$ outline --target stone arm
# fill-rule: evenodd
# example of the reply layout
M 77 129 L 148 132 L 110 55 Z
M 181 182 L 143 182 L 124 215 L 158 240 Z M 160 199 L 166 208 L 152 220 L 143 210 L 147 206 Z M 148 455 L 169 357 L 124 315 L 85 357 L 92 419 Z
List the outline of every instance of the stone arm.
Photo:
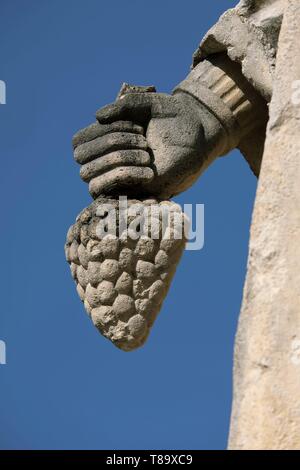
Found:
M 148 92 L 129 93 L 116 100 L 116 102 L 101 109 L 96 114 L 97 122 L 76 134 L 73 140 L 75 159 L 81 166 L 81 178 L 88 183 L 91 195 L 95 198 L 102 194 L 120 194 L 154 196 L 161 198 L 168 198 L 183 191 L 192 185 L 203 171 L 218 157 L 224 155 L 241 144 L 250 135 L 257 134 L 257 140 L 251 145 L 259 145 L 258 151 L 253 153 L 256 157 L 249 161 L 254 173 L 258 174 L 264 137 L 268 115 L 266 101 L 245 78 L 239 64 L 229 59 L 226 53 L 217 53 L 198 63 L 184 81 L 177 86 L 172 95 L 155 93 L 150 88 Z
M 212 124 L 212 118 L 208 119 L 210 126 L 203 125 L 208 130 L 205 134 L 209 163 L 217 157 L 225 155 L 234 148 L 238 148 L 242 151 L 254 174 L 258 176 L 260 169 L 268 117 L 268 102 L 250 83 L 243 74 L 241 65 L 237 62 L 230 60 L 226 52 L 213 54 L 196 65 L 186 79 L 175 88 L 174 93 L 186 92 L 192 96 L 212 115 L 218 120 L 218 126 Z M 251 152 L 243 152 L 245 146 L 251 145 Z

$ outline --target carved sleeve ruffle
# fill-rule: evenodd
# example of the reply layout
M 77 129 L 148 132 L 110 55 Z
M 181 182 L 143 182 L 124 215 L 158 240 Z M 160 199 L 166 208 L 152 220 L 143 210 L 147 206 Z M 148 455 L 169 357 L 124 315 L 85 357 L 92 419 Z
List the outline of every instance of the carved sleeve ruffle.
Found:
M 214 54 L 225 52 L 231 60 L 240 64 L 245 77 L 268 103 L 272 98 L 273 79 L 275 70 L 277 46 L 286 0 L 241 0 L 235 8 L 227 10 L 218 21 L 208 32 L 193 55 L 192 69 L 205 59 Z M 259 132 L 255 131 L 255 135 L 250 134 L 240 143 L 239 148 L 256 174 L 258 174 L 264 146 L 265 136 L 265 128 Z

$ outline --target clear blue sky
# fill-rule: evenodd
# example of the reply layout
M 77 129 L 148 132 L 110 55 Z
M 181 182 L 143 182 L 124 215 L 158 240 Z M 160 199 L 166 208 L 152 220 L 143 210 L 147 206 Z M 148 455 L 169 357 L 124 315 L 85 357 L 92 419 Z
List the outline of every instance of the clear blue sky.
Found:
M 7 365 L 0 367 L 0 447 L 8 449 L 222 449 L 226 447 L 230 414 L 233 342 L 241 300 L 246 263 L 250 219 L 257 181 L 237 151 L 215 163 L 193 188 L 176 199 L 182 203 L 204 203 L 206 212 L 205 245 L 202 251 L 185 253 L 162 311 L 145 346 L 135 352 L 124 353 L 100 336 L 92 325 L 79 300 L 64 255 L 63 247 L 67 230 L 80 210 L 91 202 L 86 185 L 79 179 L 77 166 L 72 159 L 71 138 L 73 133 L 93 120 L 96 109 L 114 100 L 122 81 L 140 84 L 155 84 L 159 91 L 168 92 L 188 73 L 193 51 L 205 33 L 225 9 L 235 5 L 235 1 L 213 0 L 209 2 L 169 0 L 136 1 L 60 0 L 1 0 L 0 61 L 0 79 L 7 83 L 7 105 L 0 106 L 1 196 L 1 303 L 0 338 L 7 343 Z

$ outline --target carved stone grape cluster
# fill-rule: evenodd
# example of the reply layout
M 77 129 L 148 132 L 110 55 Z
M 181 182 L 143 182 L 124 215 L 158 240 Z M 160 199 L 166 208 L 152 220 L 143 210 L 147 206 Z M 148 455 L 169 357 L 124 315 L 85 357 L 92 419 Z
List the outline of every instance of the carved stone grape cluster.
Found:
M 70 264 L 72 275 L 77 285 L 77 292 L 94 324 L 102 334 L 123 350 L 129 351 L 142 345 L 145 341 L 162 305 L 186 242 L 183 229 L 184 219 L 180 206 L 168 201 L 159 202 L 155 200 L 128 200 L 128 221 L 124 231 L 116 235 L 99 233 L 99 223 L 103 227 L 107 213 L 100 215 L 99 208 L 108 202 L 113 206 L 118 214 L 118 199 L 99 198 L 81 212 L 68 232 L 65 248 L 67 260 Z M 163 230 L 161 215 L 151 213 L 151 221 L 157 223 L 159 237 L 151 238 L 151 232 L 143 233 L 134 240 L 129 236 L 131 222 L 130 207 L 136 203 L 142 204 L 146 211 L 151 211 L 151 207 L 168 208 L 171 215 L 167 227 Z M 176 227 L 172 215 L 176 214 Z M 182 220 L 182 224 L 178 226 L 178 219 Z

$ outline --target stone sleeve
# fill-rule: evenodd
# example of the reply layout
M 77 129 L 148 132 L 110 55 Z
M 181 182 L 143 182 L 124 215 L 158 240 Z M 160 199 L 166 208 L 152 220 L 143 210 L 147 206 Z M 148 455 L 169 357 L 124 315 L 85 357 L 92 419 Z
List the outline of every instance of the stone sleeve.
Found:
M 283 12 L 286 4 L 286 0 L 241 0 L 235 8 L 227 10 L 207 33 L 194 54 L 193 59 L 193 67 L 196 67 L 200 62 L 214 54 L 225 52 L 231 60 L 241 64 L 243 74 L 247 79 L 259 92 L 263 96 L 270 102 L 272 94 L 278 39 L 282 22 Z
M 219 121 L 224 132 L 222 151 L 221 149 L 219 155 L 224 155 L 233 149 L 239 146 L 240 142 L 254 130 L 267 122 L 267 109 L 266 102 L 247 81 L 243 75 L 239 64 L 231 61 L 226 54 L 217 54 L 199 63 L 191 72 L 186 79 L 177 86 L 173 93 L 184 92 L 190 94 L 209 110 Z

